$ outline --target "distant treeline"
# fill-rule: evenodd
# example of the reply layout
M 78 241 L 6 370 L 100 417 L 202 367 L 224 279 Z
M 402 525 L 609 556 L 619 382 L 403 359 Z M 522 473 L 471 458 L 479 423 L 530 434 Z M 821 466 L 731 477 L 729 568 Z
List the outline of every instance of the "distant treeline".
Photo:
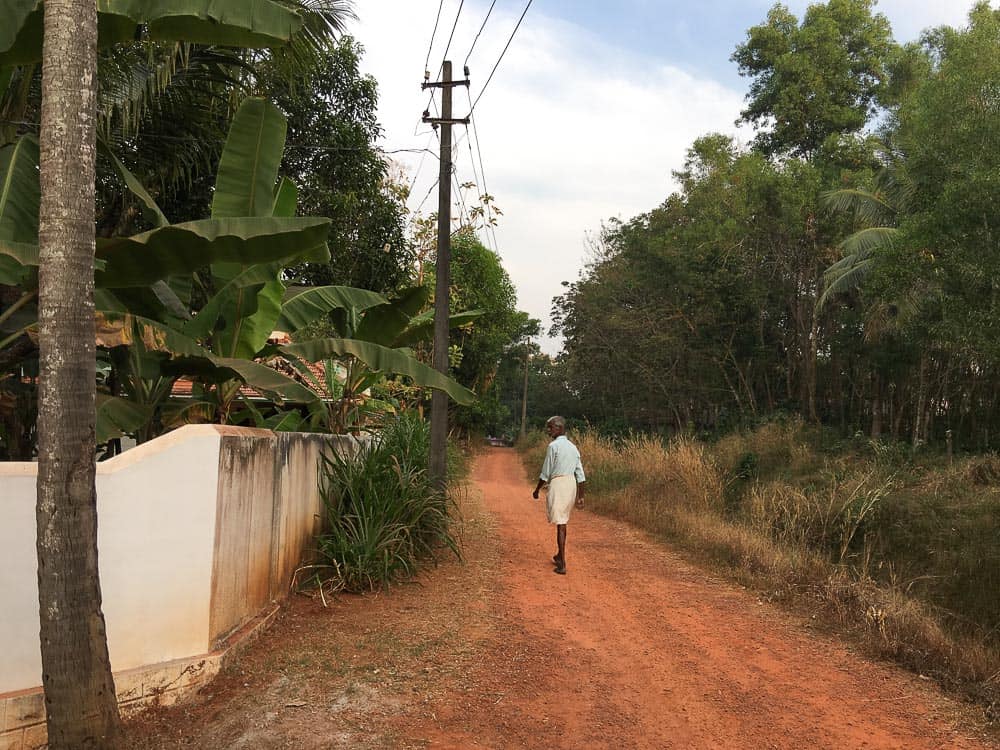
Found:
M 886 18 L 873 12 L 871 0 L 834 0 L 810 7 L 801 21 L 778 4 L 732 56 L 751 84 L 742 120 L 757 127 L 758 137 L 745 149 L 724 135 L 708 134 L 690 146 L 684 169 L 674 174 L 681 188 L 658 207 L 627 222 L 610 221 L 595 240 L 585 273 L 554 301 L 555 331 L 565 336 L 565 351 L 555 361 L 537 358 L 531 390 L 547 404 L 592 422 L 655 430 L 722 430 L 785 412 L 854 432 L 921 443 L 952 440 L 956 448 L 983 450 L 1000 446 L 1000 11 L 982 2 L 971 11 L 966 29 L 936 28 L 906 47 L 895 44 Z

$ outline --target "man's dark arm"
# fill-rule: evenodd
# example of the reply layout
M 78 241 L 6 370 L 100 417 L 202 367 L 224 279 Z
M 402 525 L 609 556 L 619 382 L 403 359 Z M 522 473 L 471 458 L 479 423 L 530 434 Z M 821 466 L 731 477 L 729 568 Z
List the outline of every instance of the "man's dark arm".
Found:
M 577 487 L 576 506 L 582 506 L 584 502 L 585 488 L 585 482 L 578 482 Z
M 545 481 L 543 479 L 539 479 L 537 484 L 531 496 L 535 499 L 539 499 L 539 492 L 544 485 L 545 485 Z

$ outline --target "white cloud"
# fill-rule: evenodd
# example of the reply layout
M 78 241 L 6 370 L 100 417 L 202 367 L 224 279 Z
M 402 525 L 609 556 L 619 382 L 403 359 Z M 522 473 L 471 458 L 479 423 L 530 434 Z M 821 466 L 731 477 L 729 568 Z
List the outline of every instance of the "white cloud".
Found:
M 742 93 L 610 46 L 583 29 L 532 9 L 475 112 L 488 186 L 505 215 L 496 233 L 503 262 L 518 290 L 520 307 L 547 324 L 552 297 L 562 292 L 561 281 L 575 279 L 583 263 L 585 235 L 611 216 L 629 218 L 659 204 L 674 188 L 670 172 L 681 167 L 687 147 L 700 135 L 713 130 L 736 133 L 733 124 L 742 103 Z M 427 144 L 428 137 L 411 135 L 427 97 L 415 92 L 431 29 L 423 28 L 436 10 L 436 2 L 405 2 L 362 18 L 358 35 L 366 45 L 365 68 L 379 80 L 381 96 L 380 118 L 386 129 L 386 148 Z M 474 99 L 517 18 L 494 13 L 471 61 Z M 437 160 L 426 157 L 413 195 L 418 203 L 436 178 Z M 460 180 L 472 180 L 471 160 L 465 141 L 455 153 Z M 476 30 L 471 27 L 454 56 L 458 70 Z M 479 22 L 486 8 L 466 2 L 464 13 Z M 464 93 L 456 93 L 456 114 L 463 114 L 469 105 Z M 421 159 L 408 157 L 404 161 L 414 169 Z M 454 18 L 446 2 L 445 19 Z

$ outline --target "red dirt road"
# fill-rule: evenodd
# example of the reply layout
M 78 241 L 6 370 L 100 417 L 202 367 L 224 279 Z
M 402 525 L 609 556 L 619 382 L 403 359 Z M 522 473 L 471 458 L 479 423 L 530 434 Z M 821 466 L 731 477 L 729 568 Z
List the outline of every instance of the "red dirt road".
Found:
M 566 577 L 552 573 L 554 534 L 513 450 L 494 449 L 477 457 L 473 489 L 461 503 L 465 562 L 447 558 L 417 581 L 371 597 L 340 596 L 326 608 L 317 599 L 293 597 L 278 622 L 192 702 L 140 716 L 127 727 L 127 748 L 276 749 L 532 748 L 779 750 L 889 748 L 908 750 L 996 748 L 975 725 L 970 710 L 941 695 L 932 683 L 888 665 L 871 662 L 749 593 L 695 567 L 628 526 L 577 510 L 569 526 Z
M 712 578 L 626 526 L 583 512 L 575 512 L 568 529 L 566 577 L 552 574 L 549 558 L 554 551 L 554 527 L 547 526 L 540 503 L 533 503 L 516 453 L 495 449 L 478 459 L 473 477 L 483 493 L 486 509 L 496 516 L 500 543 L 500 579 L 507 610 L 504 615 L 520 639 L 550 651 L 554 657 L 532 692 L 509 717 L 513 723 L 522 712 L 549 717 L 559 730 L 534 747 L 763 748 L 965 748 L 986 747 L 953 724 L 954 710 L 917 677 L 861 658 L 842 646 L 816 634 L 737 587 Z M 508 711 L 500 701 L 497 713 Z

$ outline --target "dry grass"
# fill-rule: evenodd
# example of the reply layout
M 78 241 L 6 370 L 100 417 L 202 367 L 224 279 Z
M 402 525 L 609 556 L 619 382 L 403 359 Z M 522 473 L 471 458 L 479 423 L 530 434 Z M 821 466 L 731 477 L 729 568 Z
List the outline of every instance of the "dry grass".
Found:
M 729 436 L 710 448 L 686 438 L 665 445 L 655 438 L 639 436 L 613 443 L 591 432 L 573 437 L 585 459 L 591 508 L 665 537 L 701 560 L 723 568 L 729 576 L 771 598 L 808 609 L 839 630 L 849 632 L 874 653 L 892 658 L 921 673 L 931 674 L 979 700 L 994 720 L 1000 696 L 1000 648 L 981 629 L 948 627 L 956 621 L 941 610 L 909 594 L 913 583 L 891 575 L 875 576 L 885 568 L 876 522 L 897 480 L 890 461 L 876 451 L 870 460 L 852 463 L 843 457 L 825 461 L 802 438 L 802 424 L 770 425 L 753 434 Z M 944 487 L 964 475 L 982 483 L 985 474 L 992 479 L 993 463 L 982 462 L 981 468 L 955 467 L 939 480 Z M 545 441 L 537 437 L 522 447 L 528 467 L 539 466 Z

